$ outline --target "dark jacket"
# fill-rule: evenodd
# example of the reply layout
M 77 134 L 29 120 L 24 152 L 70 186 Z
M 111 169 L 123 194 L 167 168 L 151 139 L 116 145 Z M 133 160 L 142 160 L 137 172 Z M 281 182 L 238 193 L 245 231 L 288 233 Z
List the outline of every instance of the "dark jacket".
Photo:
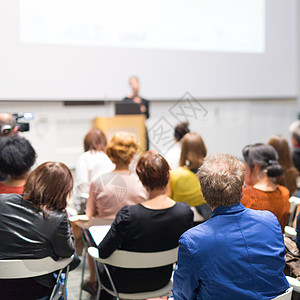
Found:
M 72 233 L 71 226 L 66 211 L 51 211 L 49 216 L 45 217 L 41 211 L 37 211 L 33 206 L 32 202 L 27 200 L 23 199 L 21 195 L 13 194 L 0 194 L 0 259 L 34 259 L 43 258 L 49 256 L 56 260 L 62 258 L 70 257 L 74 252 L 74 239 Z M 50 288 L 54 285 L 54 280 L 53 273 L 38 277 L 30 283 L 26 283 L 27 288 L 31 285 L 32 292 L 35 288 L 34 285 Z M 8 280 L 0 280 L 0 291 L 2 283 L 7 285 Z M 26 287 L 24 287 L 23 293 L 25 293 Z

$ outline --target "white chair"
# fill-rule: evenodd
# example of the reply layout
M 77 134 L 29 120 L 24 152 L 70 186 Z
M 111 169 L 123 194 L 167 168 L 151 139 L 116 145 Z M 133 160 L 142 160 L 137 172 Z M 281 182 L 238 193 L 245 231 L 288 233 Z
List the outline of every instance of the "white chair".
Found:
M 299 293 L 300 293 L 300 281 L 295 278 L 289 277 L 291 276 L 286 276 L 287 279 L 289 283 L 290 288 L 291 287 L 293 287 L 294 292 Z
M 56 261 L 50 257 L 46 257 L 41 259 L 26 259 L 0 260 L 0 279 L 15 279 L 28 278 L 45 275 L 51 273 L 58 271 L 56 283 L 53 289 L 49 300 L 54 300 L 58 299 L 62 297 L 66 299 L 65 293 L 65 289 L 68 277 L 69 265 L 73 258 L 73 257 L 58 260 Z M 58 285 L 62 271 L 66 268 L 64 284 Z
M 293 287 L 288 288 L 286 291 L 284 291 L 286 292 L 272 299 L 275 300 L 291 300 L 292 297 Z
M 290 226 L 285 226 L 284 231 L 285 235 L 290 237 L 294 239 L 295 239 L 295 238 L 297 234 L 296 230 L 292 227 Z
M 158 290 L 148 292 L 130 293 L 118 293 L 110 275 L 108 270 L 107 265 L 124 268 L 133 268 L 137 269 L 142 268 L 151 268 L 164 266 L 172 264 L 177 261 L 177 257 L 178 247 L 170 250 L 158 252 L 145 253 L 137 252 L 133 252 L 121 250 L 115 250 L 109 258 L 103 259 L 99 257 L 98 249 L 94 247 L 89 247 L 88 250 L 89 255 L 96 261 L 102 262 L 106 271 L 112 287 L 113 291 L 102 285 L 102 287 L 105 291 L 114 296 L 118 299 L 146 299 L 150 298 L 166 296 L 172 289 L 173 284 L 171 280 L 169 282 L 166 286 Z M 100 294 L 101 283 L 98 275 L 98 282 L 97 299 L 99 298 Z

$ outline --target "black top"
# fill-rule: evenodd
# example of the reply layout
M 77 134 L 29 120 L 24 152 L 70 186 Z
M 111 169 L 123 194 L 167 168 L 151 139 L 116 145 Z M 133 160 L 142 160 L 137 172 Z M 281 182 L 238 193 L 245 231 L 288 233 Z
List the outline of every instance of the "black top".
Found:
M 157 210 L 147 208 L 140 204 L 123 207 L 118 213 L 115 220 L 112 225 L 110 230 L 98 247 L 100 257 L 107 258 L 117 249 L 139 252 L 152 252 L 169 250 L 178 246 L 178 241 L 181 234 L 191 227 L 193 222 L 193 213 L 190 208 L 186 203 L 177 203 L 170 208 Z M 110 273 L 119 292 L 138 292 L 155 290 L 163 287 L 169 282 L 172 271 L 172 265 L 163 267 L 147 269 L 129 269 L 109 267 Z M 104 285 L 109 287 L 108 279 L 103 277 Z
M 146 117 L 148 120 L 149 116 L 149 101 L 145 99 L 140 97 L 141 99 L 141 103 L 137 103 L 139 106 L 144 105 L 146 107 L 146 111 L 143 113 Z M 127 97 L 123 99 L 124 102 L 127 103 L 125 102 L 131 103 L 135 103 L 132 98 Z
M 74 241 L 70 223 L 66 211 L 51 211 L 48 217 L 44 217 L 42 211 L 37 211 L 33 206 L 32 202 L 24 199 L 20 195 L 14 194 L 0 194 L 0 259 L 36 259 L 50 256 L 56 259 L 70 257 L 74 252 Z M 35 277 L 35 279 L 0 280 L 0 299 L 35 299 L 47 295 L 55 283 L 54 277 L 51 273 L 43 276 Z

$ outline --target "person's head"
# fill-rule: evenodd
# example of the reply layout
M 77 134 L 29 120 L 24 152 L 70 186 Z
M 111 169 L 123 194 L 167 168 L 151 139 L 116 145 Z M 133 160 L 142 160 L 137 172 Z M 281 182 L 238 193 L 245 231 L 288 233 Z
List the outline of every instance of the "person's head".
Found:
M 156 151 L 151 150 L 143 154 L 139 160 L 136 167 L 136 172 L 140 180 L 145 188 L 150 191 L 155 190 L 162 190 L 166 188 L 169 180 L 169 176 L 170 168 L 166 160 Z
M 105 134 L 98 128 L 91 128 L 84 138 L 84 151 L 94 150 L 99 151 L 103 151 L 105 148 L 107 144 L 107 140 Z
M 36 159 L 36 153 L 29 141 L 24 138 L 17 135 L 12 136 L 2 137 L 0 140 L 0 171 L 6 174 L 11 176 L 11 178 L 19 178 L 24 177 L 34 164 Z
M 245 146 L 242 151 L 245 162 L 246 175 L 245 182 L 248 185 L 254 185 L 259 179 L 265 175 L 271 178 L 280 176 L 283 172 L 283 168 L 281 166 L 278 162 L 278 155 L 275 149 L 270 145 L 259 143 L 251 145 Z
M 113 163 L 114 163 L 118 166 L 119 165 L 128 166 L 136 153 L 138 148 L 135 137 L 131 134 L 127 132 L 117 132 L 108 143 L 106 149 L 106 153 L 109 157 Z
M 240 203 L 245 174 L 244 164 L 238 160 L 235 156 L 228 154 L 213 154 L 207 156 L 204 161 L 197 174 L 198 179 L 199 179 L 202 192 L 205 199 L 211 208 L 214 209 L 220 206 L 231 206 L 234 204 Z
M 179 142 L 184 136 L 186 134 L 190 132 L 189 125 L 189 123 L 187 122 L 183 122 L 178 124 L 175 126 L 174 132 L 174 136 L 176 140 L 177 141 Z
M 293 146 L 298 147 L 300 146 L 300 120 L 296 120 L 289 126 L 289 130 L 291 134 L 291 138 L 293 145 Z
M 67 205 L 67 200 L 72 191 L 73 185 L 73 178 L 71 172 L 68 167 L 64 164 L 60 162 L 45 162 L 38 167 L 30 174 L 24 187 L 24 193 L 23 197 L 28 200 L 32 202 L 34 206 L 37 210 L 43 210 L 44 215 L 48 215 L 50 211 L 55 210 L 64 210 Z
M 8 113 L 1 113 L 0 116 L 0 137 L 7 136 L 11 136 L 16 134 L 18 130 L 18 129 L 15 118 L 14 118 L 12 114 Z
M 203 161 L 203 160 L 207 153 L 207 150 L 204 142 L 200 135 L 196 133 L 189 133 L 185 134 L 181 141 L 181 153 L 180 160 L 179 162 L 180 166 L 186 166 L 190 169 L 194 169 L 199 168 Z
M 134 76 L 132 76 L 131 78 L 130 76 L 129 83 L 129 84 L 132 89 L 132 91 L 134 95 L 138 95 L 139 91 L 139 83 L 140 85 L 138 77 Z
M 287 169 L 291 167 L 293 167 L 293 162 L 292 162 L 290 150 L 288 142 L 285 138 L 280 135 L 274 135 L 269 139 L 268 144 L 270 145 L 275 149 L 278 155 L 278 160 L 279 164 L 284 168 L 282 169 Z

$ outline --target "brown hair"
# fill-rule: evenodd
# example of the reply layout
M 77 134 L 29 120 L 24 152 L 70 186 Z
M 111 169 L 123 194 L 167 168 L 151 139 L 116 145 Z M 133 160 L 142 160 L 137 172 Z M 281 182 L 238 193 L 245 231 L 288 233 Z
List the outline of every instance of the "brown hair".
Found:
M 48 215 L 50 211 L 55 210 L 64 210 L 67 205 L 67 199 L 71 192 L 73 187 L 73 178 L 71 172 L 68 167 L 64 164 L 60 162 L 45 162 L 38 167 L 30 174 L 24 187 L 24 199 L 30 200 L 34 206 L 38 210 L 42 210 L 44 215 Z
M 85 152 L 91 150 L 102 151 L 105 149 L 107 142 L 107 140 L 105 134 L 98 128 L 92 128 L 86 135 L 84 139 L 84 150 Z
M 177 124 L 174 130 L 174 136 L 177 141 L 180 141 L 184 136 L 186 134 L 190 132 L 189 126 L 189 122 L 183 122 L 178 124 Z
M 240 203 L 241 197 L 242 187 L 244 183 L 245 173 L 244 164 L 238 160 L 235 156 L 228 154 L 213 154 L 206 157 L 202 165 L 199 169 L 197 176 L 200 182 L 201 189 L 205 199 L 211 208 L 215 208 L 219 206 L 230 206 L 237 203 Z
M 276 183 L 280 184 L 288 188 L 290 192 L 291 196 L 297 189 L 296 179 L 299 175 L 298 171 L 295 167 L 292 160 L 289 146 L 288 142 L 285 138 L 280 135 L 274 135 L 269 139 L 268 144 L 271 145 L 277 151 L 278 155 L 278 161 L 279 163 L 282 167 L 284 171 L 284 174 L 276 179 Z
M 157 151 L 152 150 L 146 152 L 139 160 L 136 167 L 136 172 L 138 176 L 144 187 L 150 190 L 160 189 L 164 189 L 167 185 L 169 180 L 169 176 L 170 168 L 167 162 Z
M 203 161 L 203 160 L 207 153 L 207 150 L 204 142 L 202 138 L 199 134 L 192 132 L 194 133 L 189 133 L 185 134 L 181 141 L 181 154 L 179 163 L 181 167 L 186 165 L 190 169 L 195 169 L 200 167 Z
M 117 132 L 112 138 L 109 142 L 106 149 L 106 153 L 112 161 L 114 163 L 118 164 L 129 165 L 138 148 L 135 137 L 131 134 L 127 132 Z

